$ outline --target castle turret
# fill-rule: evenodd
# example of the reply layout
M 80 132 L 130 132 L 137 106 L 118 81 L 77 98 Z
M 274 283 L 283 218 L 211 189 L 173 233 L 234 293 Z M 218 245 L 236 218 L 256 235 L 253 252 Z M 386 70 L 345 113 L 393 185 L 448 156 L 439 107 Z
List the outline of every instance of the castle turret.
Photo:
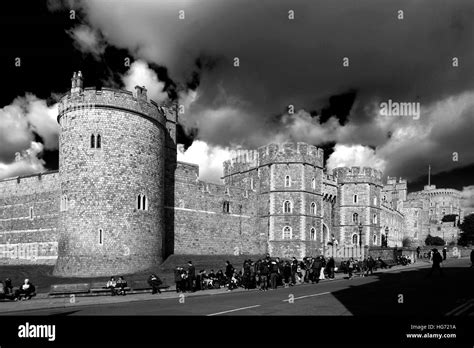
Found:
M 333 169 L 333 175 L 337 178 L 338 186 L 338 190 L 337 213 L 335 219 L 335 226 L 339 234 L 337 237 L 342 244 L 349 245 L 369 245 L 380 244 L 381 238 L 380 233 L 381 205 L 382 173 L 376 169 L 365 167 L 342 167 Z
M 138 88 L 135 95 L 128 91 L 109 89 L 82 88 L 82 73 L 73 75 L 71 91 L 60 99 L 58 121 L 60 125 L 59 154 L 61 205 L 59 228 L 58 260 L 53 273 L 58 276 L 104 276 L 137 272 L 157 265 L 162 261 L 164 245 L 164 169 L 166 158 L 165 145 L 167 133 L 165 116 L 156 103 L 147 99 L 145 87 Z

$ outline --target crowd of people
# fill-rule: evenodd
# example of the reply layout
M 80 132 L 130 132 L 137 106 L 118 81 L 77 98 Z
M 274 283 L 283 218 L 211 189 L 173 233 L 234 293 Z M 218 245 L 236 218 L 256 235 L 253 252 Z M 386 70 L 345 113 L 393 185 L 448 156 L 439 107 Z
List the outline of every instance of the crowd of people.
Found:
M 7 299 L 16 301 L 23 300 L 29 300 L 36 295 L 36 291 L 35 286 L 28 280 L 30 279 L 25 279 L 23 284 L 18 287 L 13 286 L 11 279 L 7 278 L 4 282 L 0 281 L 0 299 Z
M 355 274 L 362 276 L 372 275 L 377 268 L 387 268 L 388 266 L 380 257 L 376 259 L 370 256 L 360 259 L 350 258 L 340 263 L 338 268 L 333 257 L 326 258 L 322 256 L 312 257 L 305 257 L 301 260 L 297 260 L 294 256 L 291 260 L 284 260 L 277 257 L 272 259 L 270 255 L 258 260 L 245 260 L 241 268 L 237 269 L 228 261 L 226 261 L 225 270 L 221 269 L 216 272 L 212 269 L 208 272 L 202 269 L 198 271 L 190 260 L 187 269 L 179 266 L 175 269 L 174 274 L 177 292 L 191 292 L 208 289 L 218 289 L 226 286 L 228 292 L 240 287 L 247 289 L 257 289 L 264 291 L 275 289 L 279 286 L 288 287 L 304 283 L 317 283 L 323 279 L 333 280 L 336 272 L 341 271 L 348 275 L 348 279 L 352 279 Z M 402 256 L 397 259 L 398 264 L 407 265 L 413 261 L 407 256 Z

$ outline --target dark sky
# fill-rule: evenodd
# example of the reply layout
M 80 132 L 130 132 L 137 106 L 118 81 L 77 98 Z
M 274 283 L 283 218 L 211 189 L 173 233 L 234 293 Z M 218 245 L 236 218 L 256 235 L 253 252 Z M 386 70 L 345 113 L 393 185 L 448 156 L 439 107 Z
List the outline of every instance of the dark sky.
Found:
M 0 100 L 0 177 L 44 167 L 51 169 L 57 167 L 56 132 L 53 124 L 55 100 L 69 88 L 72 71 L 82 70 L 86 86 L 128 87 L 136 81 L 146 83 L 152 99 L 177 98 L 186 108 L 180 139 L 188 148 L 194 139 L 207 143 L 208 153 L 229 147 L 253 148 L 275 141 L 304 141 L 325 148 L 329 169 L 342 165 L 371 165 L 383 170 L 386 175 L 408 177 L 411 192 L 425 185 L 428 164 L 432 166 L 434 184 L 469 190 L 473 184 L 474 138 L 474 0 L 438 0 L 403 1 L 349 0 L 271 0 L 132 1 L 91 1 L 84 2 L 53 1 L 9 2 L 0 13 L 1 44 L 0 57 L 0 75 L 4 82 Z M 380 103 L 389 100 L 403 102 L 419 102 L 421 106 L 420 118 L 380 116 Z M 22 166 L 14 161 L 17 151 L 26 164 Z M 128 56 L 134 65 L 131 69 L 123 63 Z M 343 67 L 343 57 L 349 57 L 349 67 Z M 295 114 L 288 114 L 288 105 L 294 105 Z M 21 58 L 21 67 L 15 67 L 16 57 Z M 185 18 L 179 19 L 179 10 L 184 10 Z M 452 66 L 454 56 L 458 59 L 458 67 Z M 76 11 L 74 20 L 70 18 L 70 10 Z M 288 18 L 290 10 L 294 11 L 294 20 Z M 236 67 L 233 59 L 238 57 L 240 65 Z

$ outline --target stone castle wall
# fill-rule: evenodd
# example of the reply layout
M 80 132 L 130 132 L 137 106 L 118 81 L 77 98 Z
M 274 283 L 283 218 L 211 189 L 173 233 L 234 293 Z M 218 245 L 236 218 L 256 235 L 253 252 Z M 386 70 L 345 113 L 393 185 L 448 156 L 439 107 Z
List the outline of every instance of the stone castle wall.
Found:
M 0 263 L 20 263 L 32 261 L 39 263 L 48 263 L 55 262 L 57 256 L 59 201 L 59 175 L 56 171 L 47 173 L 15 178 L 0 180 Z
M 266 235 L 261 233 L 256 227 L 258 209 L 256 207 L 257 202 L 254 191 L 209 183 L 198 180 L 198 166 L 191 164 L 178 162 L 175 179 L 175 206 L 165 206 L 165 213 L 168 217 L 174 213 L 174 224 L 167 224 L 167 234 L 174 236 L 174 254 L 202 254 L 206 255 L 225 254 L 260 254 L 266 251 Z M 225 209 L 224 203 L 229 204 L 229 210 Z

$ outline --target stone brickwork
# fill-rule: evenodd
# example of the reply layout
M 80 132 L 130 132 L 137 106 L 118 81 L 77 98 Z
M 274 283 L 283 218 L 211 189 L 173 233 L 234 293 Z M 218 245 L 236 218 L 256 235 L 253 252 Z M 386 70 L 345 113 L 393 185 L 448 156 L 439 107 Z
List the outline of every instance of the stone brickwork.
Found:
M 130 92 L 104 89 L 100 92 L 92 89 L 72 91 L 61 99 L 58 120 L 61 127 L 59 142 L 59 158 L 61 197 L 66 199 L 65 208 L 59 213 L 59 254 L 54 274 L 61 276 L 101 276 L 120 273 L 132 273 L 158 265 L 162 261 L 164 233 L 164 202 L 165 118 L 156 104 L 147 101 L 146 90 L 138 87 L 135 97 Z
M 167 234 L 174 228 L 174 254 L 201 254 L 205 255 L 222 254 L 260 254 L 266 251 L 266 234 L 259 231 L 256 227 L 257 214 L 255 192 L 237 187 L 208 183 L 198 180 L 198 166 L 191 164 L 178 162 L 175 179 L 175 206 L 165 206 L 167 215 L 174 213 L 174 226 L 168 225 Z
M 57 258 L 57 247 L 52 249 L 48 248 L 43 252 L 47 245 L 57 245 L 57 232 L 59 209 L 59 177 L 58 172 L 45 173 L 1 180 L 0 185 L 0 263 L 8 263 L 24 260 L 34 260 L 38 261 Z
M 333 174 L 337 178 L 338 186 L 338 201 L 337 210 L 339 211 L 338 218 L 335 222 L 336 228 L 339 228 L 338 238 L 340 243 L 348 245 L 361 243 L 359 239 L 362 236 L 362 245 L 379 245 L 381 238 L 380 234 L 381 214 L 381 209 L 380 194 L 382 186 L 382 173 L 372 168 L 358 167 L 350 168 L 338 168 L 334 169 Z M 358 227 L 362 227 L 361 234 Z

